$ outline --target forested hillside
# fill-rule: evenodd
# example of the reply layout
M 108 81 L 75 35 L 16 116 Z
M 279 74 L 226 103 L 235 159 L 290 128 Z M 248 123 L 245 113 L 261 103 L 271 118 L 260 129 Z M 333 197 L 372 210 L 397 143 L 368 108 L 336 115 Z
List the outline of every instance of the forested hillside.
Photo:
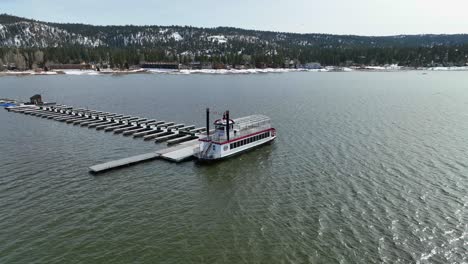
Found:
M 63 24 L 43 22 L 7 15 L 0 15 L 0 67 L 5 67 L 13 63 L 19 68 L 43 67 L 47 62 L 60 63 L 83 63 L 106 64 L 115 67 L 124 67 L 124 65 L 136 65 L 144 61 L 166 61 L 188 63 L 193 61 L 206 62 L 215 62 L 232 65 L 283 67 L 292 60 L 297 64 L 317 61 L 323 65 L 372 65 L 397 64 L 405 66 L 464 65 L 468 62 L 468 35 L 407 35 L 378 37 L 318 34 L 305 34 L 259 31 L 225 27 L 211 28 L 201 28 L 184 26 L 96 26 L 80 24 Z

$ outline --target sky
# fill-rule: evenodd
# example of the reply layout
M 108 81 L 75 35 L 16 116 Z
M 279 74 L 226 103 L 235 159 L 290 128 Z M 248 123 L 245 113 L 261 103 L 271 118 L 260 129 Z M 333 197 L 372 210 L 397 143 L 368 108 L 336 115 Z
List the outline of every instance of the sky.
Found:
M 278 0 L 193 0 L 72 0 L 0 0 L 0 12 L 50 22 L 79 23 L 102 25 L 188 25 L 202 27 L 230 26 L 251 29 L 287 32 L 344 34 L 380 36 L 406 34 L 445 34 L 468 33 L 468 0 Z

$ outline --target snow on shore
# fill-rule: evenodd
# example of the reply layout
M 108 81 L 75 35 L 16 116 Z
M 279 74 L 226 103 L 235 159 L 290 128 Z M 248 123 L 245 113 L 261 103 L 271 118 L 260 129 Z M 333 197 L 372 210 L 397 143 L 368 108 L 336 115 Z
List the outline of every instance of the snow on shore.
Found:
M 190 70 L 180 70 L 171 72 L 169 73 L 176 74 L 248 74 L 269 73 L 275 73 L 298 72 L 310 72 L 329 71 L 325 69 L 316 70 L 300 69 L 292 69 L 270 68 L 266 68 L 264 69 L 230 69 L 232 70 L 224 69 L 212 69 Z
M 138 74 L 138 73 L 157 74 L 190 75 L 188 74 L 218 74 L 222 75 L 231 74 L 250 74 L 273 73 L 304 72 L 349 72 L 358 71 L 381 72 L 416 71 L 468 71 L 468 66 L 460 67 L 434 67 L 408 68 L 397 66 L 369 66 L 357 68 L 339 67 L 328 66 L 321 69 L 305 69 L 301 68 L 297 69 L 277 68 L 253 69 L 202 69 L 182 70 L 160 69 L 145 69 L 123 70 L 103 70 L 99 72 L 92 70 L 61 70 L 44 72 L 28 71 L 6 71 L 0 72 L 0 76 L 29 75 L 72 75 L 76 76 L 103 75 Z
M 434 71 L 468 71 L 468 66 L 464 66 L 462 67 L 437 67 L 427 68 L 427 70 Z
M 96 71 L 92 70 L 61 70 L 60 73 L 68 75 L 99 75 L 100 73 Z

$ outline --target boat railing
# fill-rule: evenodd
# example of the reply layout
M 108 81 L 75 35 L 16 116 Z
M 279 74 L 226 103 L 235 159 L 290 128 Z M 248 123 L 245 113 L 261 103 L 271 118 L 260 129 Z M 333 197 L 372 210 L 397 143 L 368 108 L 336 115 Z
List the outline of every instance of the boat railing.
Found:
M 264 124 L 266 125 L 252 127 L 248 129 L 244 129 L 239 131 L 231 131 L 230 134 L 229 140 L 233 140 L 237 138 L 243 137 L 258 132 L 269 129 L 271 128 L 270 124 Z M 222 142 L 227 141 L 227 136 L 224 134 L 218 134 L 214 133 L 216 134 L 210 135 L 211 140 L 214 142 Z

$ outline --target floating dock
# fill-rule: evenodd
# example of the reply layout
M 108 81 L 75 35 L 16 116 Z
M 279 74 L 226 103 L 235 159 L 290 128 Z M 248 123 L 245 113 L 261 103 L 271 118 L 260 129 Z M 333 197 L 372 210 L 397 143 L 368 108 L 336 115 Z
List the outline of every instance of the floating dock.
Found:
M 152 160 L 157 159 L 162 159 L 173 162 L 182 162 L 188 160 L 192 158 L 194 153 L 198 147 L 198 140 L 192 140 L 173 147 L 157 151 L 139 155 L 118 160 L 108 162 L 96 165 L 89 167 L 90 173 L 100 173 L 118 168 Z
M 131 165 L 134 164 L 155 159 L 160 157 L 160 154 L 155 152 L 150 152 L 152 153 L 148 153 L 135 156 L 122 159 L 108 162 L 101 164 L 96 165 L 89 167 L 90 172 L 94 173 L 98 173 L 118 168 Z
M 106 171 L 117 168 L 155 159 L 162 159 L 174 162 L 181 162 L 192 158 L 198 148 L 198 138 L 204 133 L 206 133 L 206 128 L 197 128 L 193 125 L 189 125 L 158 119 L 154 119 L 86 109 L 63 105 L 46 105 L 42 106 L 30 105 L 25 106 L 14 106 L 6 109 L 11 112 L 24 114 L 61 122 L 91 129 L 101 130 L 107 132 L 111 132 L 125 136 L 131 136 L 159 144 L 165 142 L 172 147 L 163 148 L 163 149 L 148 153 L 104 163 L 89 167 L 89 171 L 93 173 L 97 173 Z

